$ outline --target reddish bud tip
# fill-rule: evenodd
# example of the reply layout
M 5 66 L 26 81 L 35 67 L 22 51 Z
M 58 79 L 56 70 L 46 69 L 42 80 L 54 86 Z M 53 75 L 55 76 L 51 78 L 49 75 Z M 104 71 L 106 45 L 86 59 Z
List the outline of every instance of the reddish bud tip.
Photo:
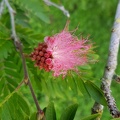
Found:
M 47 53 L 45 53 L 44 56 L 45 58 L 49 58 L 51 56 Z
M 41 50 L 39 53 L 40 56 L 43 56 L 44 54 Z
M 38 50 L 42 50 L 43 47 L 40 45 L 38 48 Z
M 38 55 L 36 59 L 39 60 L 42 58 L 39 56 Z
M 41 57 L 41 62 L 44 63 L 45 59 L 44 57 Z
M 46 48 L 45 47 L 41 49 L 43 50 L 41 51 L 46 52 Z
M 35 52 L 35 55 L 38 55 L 39 53 L 37 49 Z
M 50 65 L 52 61 L 52 60 L 53 59 L 50 58 L 46 59 L 45 63 L 48 65 Z

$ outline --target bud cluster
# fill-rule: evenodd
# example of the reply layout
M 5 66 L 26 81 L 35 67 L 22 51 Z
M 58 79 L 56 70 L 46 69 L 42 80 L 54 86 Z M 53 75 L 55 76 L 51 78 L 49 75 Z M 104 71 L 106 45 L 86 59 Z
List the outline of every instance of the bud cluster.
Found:
M 39 43 L 38 47 L 36 48 L 34 48 L 34 50 L 30 55 L 31 58 L 34 62 L 35 60 L 35 66 L 39 67 L 41 69 L 45 69 L 46 71 L 50 71 L 52 68 L 53 67 L 52 62 L 52 55 L 50 51 L 47 51 L 47 47 L 48 47 L 46 43 Z

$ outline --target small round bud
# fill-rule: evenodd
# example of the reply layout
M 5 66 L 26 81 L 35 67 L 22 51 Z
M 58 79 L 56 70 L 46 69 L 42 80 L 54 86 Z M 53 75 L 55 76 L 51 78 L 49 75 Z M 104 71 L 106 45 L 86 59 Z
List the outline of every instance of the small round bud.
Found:
M 51 56 L 47 53 L 45 53 L 44 56 L 45 58 L 49 58 Z
M 41 50 L 39 53 L 40 56 L 43 56 L 44 54 Z
M 46 48 L 44 46 L 42 49 L 43 52 L 46 52 Z
M 35 52 L 35 55 L 38 55 L 39 53 L 37 49 Z
M 38 56 L 37 55 L 36 60 L 40 60 L 41 58 L 42 57 Z
M 44 57 L 41 57 L 41 62 L 44 63 L 45 59 Z
M 45 42 L 43 45 L 44 48 L 47 48 L 47 44 Z
M 45 63 L 48 65 L 50 65 L 52 61 L 52 60 L 53 59 L 50 58 L 46 59 Z
M 38 48 L 39 51 L 42 50 L 42 49 L 43 48 L 41 44 Z

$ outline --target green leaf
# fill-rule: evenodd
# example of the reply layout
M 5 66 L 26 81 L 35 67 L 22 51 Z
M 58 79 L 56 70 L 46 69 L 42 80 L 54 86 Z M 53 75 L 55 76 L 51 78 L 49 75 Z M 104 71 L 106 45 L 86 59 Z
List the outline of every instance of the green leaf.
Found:
M 44 10 L 43 12 L 43 8 L 38 0 L 29 0 L 29 3 L 28 0 L 21 0 L 23 1 L 19 0 L 14 0 L 14 2 L 18 5 L 20 5 L 18 6 L 25 10 L 27 10 L 27 11 L 41 20 L 47 23 L 50 23 L 49 18 L 46 16 Z
M 0 117 L 2 120 L 12 120 L 12 118 L 10 112 L 8 108 L 8 106 L 9 105 L 5 104 L 2 109 L 2 115 Z
M 77 78 L 76 81 L 79 88 L 79 89 L 84 96 L 86 97 L 90 97 L 90 95 L 86 88 L 84 81 L 80 78 Z
M 30 27 L 27 14 L 25 14 L 25 12 L 21 9 L 20 9 L 19 5 L 16 5 L 16 14 L 17 12 L 15 19 L 16 17 L 16 22 L 15 20 L 16 23 L 25 27 Z
M 76 104 L 73 104 L 67 107 L 63 112 L 60 118 L 60 120 L 73 120 L 78 107 L 78 104 L 74 103 Z
M 20 77 L 21 78 L 20 74 L 19 73 L 18 74 L 16 70 L 8 69 L 6 68 L 5 70 L 6 74 L 7 74 L 15 78 L 19 78 Z
M 95 120 L 95 118 L 100 117 L 101 117 L 101 114 L 95 114 L 91 115 L 80 120 Z
M 9 17 L 7 13 L 7 15 L 1 18 L 3 18 L 3 22 L 1 19 L 0 24 L 0 39 L 8 39 L 10 36 L 10 31 L 3 23 L 5 22 L 5 18 L 8 17 Z
M 15 90 L 14 92 L 10 93 L 0 104 L 0 118 L 2 118 L 2 120 L 15 120 L 19 119 L 20 120 L 24 120 L 28 119 L 28 118 L 30 115 L 30 111 L 26 101 L 25 101 L 23 97 L 21 97 L 18 93 L 17 94 Z
M 31 115 L 30 120 L 37 120 L 37 113 L 35 112 Z
M 23 97 L 19 95 L 15 96 L 19 98 L 16 99 L 18 99 L 18 103 L 23 111 L 29 116 L 30 115 L 30 111 L 29 107 L 27 103 Z
M 105 106 L 107 105 L 106 100 L 103 94 L 103 93 L 100 88 L 99 88 L 93 83 L 89 81 L 88 80 L 85 84 L 86 87 L 91 97 L 97 102 Z
M 13 52 L 12 51 L 13 46 L 12 41 L 4 39 L 0 39 L 0 59 L 5 58 L 7 58 L 9 53 Z
M 72 90 L 73 91 L 75 91 L 73 92 L 77 94 L 77 87 L 75 79 L 73 76 L 69 76 L 71 77 L 68 77 L 67 82 L 70 87 Z
M 14 101 L 14 97 L 11 97 L 11 99 L 9 99 L 8 104 L 7 102 L 8 108 L 13 119 L 17 118 L 16 117 L 16 111 L 17 107 L 15 103 L 16 102 L 12 102 Z
M 17 109 L 17 112 L 16 110 L 17 115 L 16 120 L 18 119 L 19 120 L 25 120 L 24 117 L 23 113 L 21 109 Z
M 81 69 L 84 70 L 90 70 L 91 68 L 91 66 L 87 64 L 86 65 L 80 66 L 79 67 L 80 71 Z
M 51 102 L 52 103 L 49 103 L 48 107 L 46 108 L 45 117 L 46 115 L 46 120 L 56 120 L 56 114 L 54 106 L 55 105 Z
M 115 119 L 110 119 L 113 120 L 120 120 L 120 118 L 113 118 Z
M 21 58 L 20 60 L 17 53 L 15 53 L 17 51 L 13 52 L 12 54 L 8 54 L 10 55 L 5 59 L 5 58 L 1 60 L 0 61 L 0 72 L 1 70 L 0 75 L 0 90 L 2 90 L 2 95 L 3 93 L 4 97 L 6 96 L 11 92 L 17 87 L 19 82 L 24 78 L 22 78 L 23 74 L 22 67 Z
M 95 60 L 99 59 L 99 55 L 97 54 L 89 54 L 89 58 L 93 59 L 91 60 Z

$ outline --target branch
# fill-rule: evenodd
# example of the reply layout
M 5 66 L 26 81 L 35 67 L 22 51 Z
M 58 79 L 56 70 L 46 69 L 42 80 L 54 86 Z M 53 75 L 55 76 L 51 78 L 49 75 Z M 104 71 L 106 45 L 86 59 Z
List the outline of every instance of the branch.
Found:
M 110 88 L 112 80 L 114 77 L 113 78 L 117 65 L 117 59 L 119 47 L 120 37 L 120 20 L 119 22 L 120 18 L 120 2 L 119 0 L 118 6 L 116 12 L 115 20 L 112 33 L 110 42 L 109 51 L 107 64 L 105 68 L 104 74 L 102 79 L 102 83 L 101 87 L 104 93 L 105 97 L 106 98 L 109 109 L 110 112 L 113 117 L 116 118 L 120 117 L 120 112 L 119 112 L 114 99 L 111 94 L 111 92 Z M 97 106 L 100 106 L 96 108 L 98 109 L 95 108 L 97 107 L 93 106 L 92 110 L 97 111 L 95 112 L 99 111 L 99 109 L 103 110 L 101 109 L 101 105 L 97 103 Z
M 4 9 L 4 0 L 2 0 L 0 3 L 0 18 L 2 14 Z
M 46 4 L 50 6 L 51 5 L 61 10 L 64 14 L 65 15 L 69 18 L 70 16 L 69 12 L 63 7 L 65 6 L 60 6 L 54 3 L 49 0 L 43 0 Z
M 120 76 L 115 74 L 114 73 L 113 80 L 120 84 Z
M 24 81 L 27 85 L 28 84 L 29 87 L 35 103 L 36 105 L 36 107 L 38 111 L 38 118 L 42 119 L 44 116 L 44 114 L 39 105 L 38 101 L 36 97 L 30 81 L 27 69 L 26 64 L 25 58 L 23 53 L 22 44 L 18 37 L 16 33 L 15 25 L 15 21 L 14 16 L 15 12 L 10 5 L 8 1 L 9 0 L 4 0 L 5 3 L 8 9 L 10 15 L 11 23 L 12 38 L 14 41 L 15 46 L 16 48 L 20 53 L 22 61 L 24 73 Z

